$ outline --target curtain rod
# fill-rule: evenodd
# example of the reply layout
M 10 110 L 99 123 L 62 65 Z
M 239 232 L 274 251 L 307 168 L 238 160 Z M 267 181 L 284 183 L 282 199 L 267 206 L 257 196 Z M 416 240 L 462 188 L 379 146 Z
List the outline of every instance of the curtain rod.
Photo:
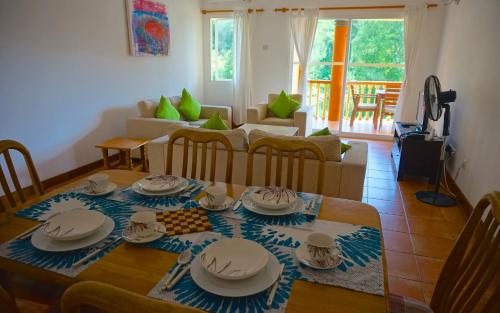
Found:
M 235 11 L 236 10 L 228 9 L 222 9 L 218 10 L 201 10 L 202 14 L 213 13 L 231 13 Z M 259 12 L 264 12 L 264 10 L 263 8 L 259 8 L 257 9 L 248 9 L 248 13 Z
M 322 7 L 318 9 L 322 11 L 337 10 L 363 10 L 384 9 L 404 9 L 406 5 L 388 5 L 384 6 L 355 6 L 333 7 Z M 274 11 L 277 12 L 298 11 L 303 9 L 300 8 L 275 8 Z M 427 4 L 427 8 L 434 8 L 439 6 L 436 4 Z

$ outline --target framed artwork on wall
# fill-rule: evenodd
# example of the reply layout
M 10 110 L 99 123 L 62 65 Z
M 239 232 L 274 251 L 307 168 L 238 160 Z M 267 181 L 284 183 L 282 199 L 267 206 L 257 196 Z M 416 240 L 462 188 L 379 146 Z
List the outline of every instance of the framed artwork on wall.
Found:
M 127 13 L 130 47 L 130 51 L 133 56 L 167 56 L 170 49 L 170 27 L 166 4 L 160 1 L 144 0 L 125 0 L 127 4 Z

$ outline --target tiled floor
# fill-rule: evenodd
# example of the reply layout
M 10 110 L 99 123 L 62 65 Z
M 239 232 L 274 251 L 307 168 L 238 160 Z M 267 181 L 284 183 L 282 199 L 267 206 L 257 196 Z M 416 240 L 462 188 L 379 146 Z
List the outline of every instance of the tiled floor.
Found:
M 390 151 L 391 143 L 386 141 L 368 141 L 369 147 L 368 167 L 365 182 L 363 201 L 375 206 L 380 214 L 382 224 L 389 279 L 389 292 L 412 297 L 429 303 L 435 284 L 445 260 L 467 218 L 466 210 L 459 206 L 443 208 L 427 205 L 416 200 L 414 195 L 415 191 L 432 189 L 433 185 L 428 185 L 424 179 L 414 179 L 397 182 L 391 162 Z
M 361 134 L 393 136 L 393 126 L 392 119 L 385 119 L 380 127 L 375 128 L 372 120 L 355 120 L 351 128 L 349 120 L 342 120 L 342 132 Z M 314 120 L 312 128 L 315 130 L 321 129 L 327 127 L 334 133 L 338 133 L 339 129 L 339 121 L 333 121 L 323 120 L 318 118 Z

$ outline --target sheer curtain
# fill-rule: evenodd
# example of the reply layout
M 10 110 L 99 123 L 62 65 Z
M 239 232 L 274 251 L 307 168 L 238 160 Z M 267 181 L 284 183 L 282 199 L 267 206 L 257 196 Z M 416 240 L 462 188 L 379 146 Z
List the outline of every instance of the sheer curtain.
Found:
M 319 9 L 312 9 L 307 9 L 296 11 L 291 11 L 290 16 L 290 25 L 295 48 L 297 53 L 302 70 L 301 80 L 299 82 L 299 93 L 302 94 L 304 99 L 307 99 L 307 78 L 309 59 L 311 54 L 319 16 Z
M 404 30 L 405 50 L 405 81 L 403 82 L 394 119 L 397 121 L 413 120 L 408 106 L 417 103 L 416 92 L 412 92 L 420 82 L 415 81 L 415 70 L 417 66 L 416 62 L 419 49 L 419 43 L 421 39 L 423 27 L 427 13 L 427 8 L 425 3 L 414 5 L 406 5 L 404 14 L 405 26 Z
M 247 10 L 235 10 L 234 14 L 233 63 L 233 90 L 234 94 L 233 119 L 234 123 L 238 125 L 246 122 L 246 116 L 247 110 L 252 104 L 252 73 L 251 48 L 253 21 L 252 14 L 249 14 Z

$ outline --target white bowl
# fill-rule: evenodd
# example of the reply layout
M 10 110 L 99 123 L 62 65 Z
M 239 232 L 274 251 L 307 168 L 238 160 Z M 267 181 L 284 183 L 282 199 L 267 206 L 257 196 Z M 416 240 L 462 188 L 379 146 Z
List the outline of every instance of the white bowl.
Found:
M 77 240 L 91 235 L 94 233 L 104 224 L 106 216 L 98 211 L 81 208 L 76 208 L 62 213 L 55 216 L 48 221 L 46 226 L 42 227 L 42 233 L 53 240 L 66 241 Z
M 182 181 L 179 177 L 170 175 L 154 175 L 146 177 L 139 182 L 141 187 L 145 190 L 151 192 L 161 192 L 171 190 L 177 187 Z
M 206 271 L 219 278 L 230 280 L 241 280 L 255 275 L 265 267 L 269 259 L 268 251 L 260 245 L 252 241 L 240 238 L 232 238 L 228 239 L 222 239 L 215 242 L 206 247 L 200 254 L 200 261 Z
M 251 193 L 250 198 L 257 206 L 268 209 L 282 209 L 290 206 L 296 202 L 298 195 L 292 190 L 282 187 L 263 187 L 257 189 Z

